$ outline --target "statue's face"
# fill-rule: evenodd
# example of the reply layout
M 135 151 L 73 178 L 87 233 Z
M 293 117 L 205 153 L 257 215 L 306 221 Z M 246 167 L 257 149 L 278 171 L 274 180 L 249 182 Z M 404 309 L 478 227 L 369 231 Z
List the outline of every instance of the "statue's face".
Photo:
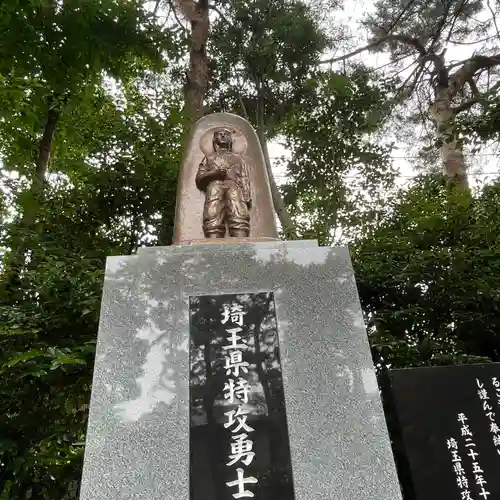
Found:
M 223 148 L 229 149 L 231 145 L 232 141 L 232 137 L 230 131 L 226 129 L 219 129 L 214 132 L 214 143 L 219 146 Z

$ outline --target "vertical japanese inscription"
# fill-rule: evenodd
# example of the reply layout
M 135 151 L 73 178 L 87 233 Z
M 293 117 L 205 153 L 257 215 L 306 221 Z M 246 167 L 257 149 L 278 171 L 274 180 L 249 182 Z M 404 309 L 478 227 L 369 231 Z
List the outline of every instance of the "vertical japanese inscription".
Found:
M 483 382 L 478 378 L 476 378 L 476 382 L 478 389 L 477 393 L 482 405 L 483 411 L 487 419 L 489 431 L 492 436 L 492 442 L 496 448 L 496 452 L 500 455 L 500 429 L 496 421 L 496 413 L 493 411 L 494 407 L 494 403 L 490 399 L 489 393 Z M 497 377 L 492 377 L 492 384 L 497 390 L 497 406 L 498 403 L 500 383 L 498 381 Z
M 255 294 L 200 296 L 190 298 L 190 468 L 191 500 L 226 500 L 251 498 L 293 500 L 293 486 L 280 357 L 273 294 L 266 292 Z
M 226 332 L 230 335 L 226 338 L 227 344 L 222 346 L 225 351 L 225 368 L 228 381 L 224 386 L 224 398 L 232 405 L 237 404 L 237 409 L 223 413 L 228 419 L 223 426 L 231 429 L 231 452 L 227 466 L 242 464 L 248 467 L 254 459 L 253 444 L 247 433 L 253 433 L 254 429 L 247 424 L 247 418 L 248 410 L 245 410 L 243 405 L 249 402 L 250 385 L 247 379 L 241 376 L 248 373 L 249 362 L 243 360 L 243 351 L 248 349 L 248 340 L 239 335 L 242 331 L 245 312 L 242 305 L 234 302 L 230 304 L 224 304 L 221 322 L 226 328 Z M 249 485 L 259 482 L 254 476 L 246 476 L 243 467 L 236 467 L 237 479 L 225 483 L 230 488 L 236 487 L 238 491 L 231 495 L 236 499 L 255 496 L 251 490 L 245 488 Z M 232 328 L 226 327 L 234 324 Z
M 470 459 L 471 472 L 474 478 L 474 484 L 479 488 L 478 495 L 486 500 L 491 493 L 486 488 L 487 482 L 484 477 L 484 472 L 480 465 L 478 456 L 481 454 L 476 450 L 476 443 L 474 439 L 474 435 L 470 428 L 469 419 L 464 413 L 458 413 L 457 420 L 461 425 L 460 430 L 460 434 L 462 441 L 462 446 L 465 448 L 466 454 Z M 462 458 L 459 454 L 459 444 L 455 438 L 452 437 L 447 439 L 447 447 L 451 453 L 454 472 L 456 476 L 457 484 L 460 494 L 460 500 L 473 500 L 471 493 L 472 488 L 467 477 L 466 472 L 462 463 Z

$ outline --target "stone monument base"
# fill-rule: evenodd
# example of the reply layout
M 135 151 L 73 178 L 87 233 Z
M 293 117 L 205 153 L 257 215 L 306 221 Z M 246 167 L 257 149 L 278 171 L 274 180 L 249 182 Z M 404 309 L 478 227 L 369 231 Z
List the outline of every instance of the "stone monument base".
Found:
M 272 332 L 278 345 L 262 342 L 256 355 L 276 356 L 277 361 L 264 365 L 251 360 L 248 374 L 252 389 L 247 422 L 259 437 L 254 439 L 255 457 L 244 474 L 254 476 L 253 492 L 258 500 L 402 500 L 348 250 L 342 247 L 318 247 L 315 241 L 237 241 L 230 239 L 142 249 L 134 256 L 111 257 L 107 260 L 80 500 L 221 500 L 233 498 L 227 488 L 229 446 L 217 437 L 226 434 L 221 419 L 227 412 L 227 401 L 220 395 L 226 375 L 216 357 L 225 349 L 219 342 L 224 299 L 236 296 L 247 312 L 240 336 L 247 332 L 246 345 L 255 351 L 260 339 Z M 270 468 L 269 476 L 256 470 L 263 464 L 282 461 L 288 453 L 291 473 L 281 474 L 279 481 L 287 481 L 288 488 L 282 496 L 267 479 L 283 469 Z M 273 435 L 270 420 L 285 409 L 289 453 Z M 273 312 L 257 321 L 254 306 L 258 301 Z M 203 387 L 209 378 L 218 377 L 220 388 L 208 393 Z M 220 466 L 209 459 L 214 450 L 223 458 Z M 199 404 L 211 395 L 211 409 L 206 410 Z M 216 426 L 215 432 L 203 433 L 206 425 Z M 217 440 L 204 443 L 206 434 Z M 190 455 L 190 449 L 201 450 Z

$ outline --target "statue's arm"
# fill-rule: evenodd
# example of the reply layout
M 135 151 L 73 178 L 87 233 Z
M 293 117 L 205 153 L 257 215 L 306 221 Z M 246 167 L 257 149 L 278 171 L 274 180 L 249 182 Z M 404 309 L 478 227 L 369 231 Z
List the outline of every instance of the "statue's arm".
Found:
M 204 191 L 209 183 L 215 180 L 222 180 L 225 178 L 225 174 L 223 171 L 212 168 L 209 163 L 207 157 L 204 157 L 202 161 L 199 166 L 195 181 L 197 186 L 200 190 Z

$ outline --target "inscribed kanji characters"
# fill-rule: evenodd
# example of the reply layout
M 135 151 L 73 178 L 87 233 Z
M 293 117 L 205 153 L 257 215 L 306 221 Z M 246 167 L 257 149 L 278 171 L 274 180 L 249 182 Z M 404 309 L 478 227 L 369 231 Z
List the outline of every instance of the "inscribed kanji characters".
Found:
M 254 492 L 245 489 L 245 484 L 254 484 L 259 481 L 254 477 L 244 477 L 244 470 L 241 468 L 237 468 L 237 479 L 233 481 L 227 482 L 226 481 L 226 485 L 230 487 L 237 486 L 238 488 L 238 492 L 231 495 L 236 499 L 243 498 L 247 497 L 250 498 L 254 497 Z

